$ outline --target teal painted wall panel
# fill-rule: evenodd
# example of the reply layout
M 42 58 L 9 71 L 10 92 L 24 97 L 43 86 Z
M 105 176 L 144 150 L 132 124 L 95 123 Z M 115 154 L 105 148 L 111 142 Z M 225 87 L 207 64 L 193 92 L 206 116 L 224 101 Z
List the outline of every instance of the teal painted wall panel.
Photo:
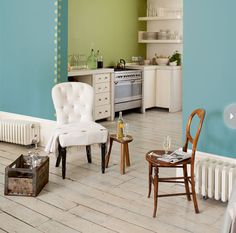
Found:
M 55 32 L 55 1 L 41 0 L 9 0 L 5 1 L 0 1 L 1 14 L 1 22 L 0 33 L 2 37 L 0 41 L 1 45 L 0 61 L 2 60 L 0 68 L 1 82 L 0 90 L 1 96 L 1 111 L 4 111 L 50 119 L 54 119 L 54 110 L 51 98 L 51 89 L 54 85 L 55 53 L 55 46 L 54 42 Z M 62 53 L 67 53 L 67 46 L 63 46 Z M 65 64 L 60 72 L 64 73 Z M 67 16 L 67 7 L 66 9 L 66 18 Z M 65 60 L 63 64 L 68 62 Z
M 236 77 L 235 60 L 236 48 L 235 44 L 236 38 L 236 28 L 234 24 L 236 17 L 235 12 L 236 6 L 236 2 L 231 0 L 227 0 L 223 2 L 219 0 L 200 1 L 189 0 L 184 2 L 184 55 L 183 78 L 183 111 L 184 125 L 186 124 L 186 120 L 191 111 L 197 107 L 201 107 L 205 108 L 207 113 L 198 148 L 201 151 L 232 157 L 236 157 L 236 130 L 229 129 L 224 123 L 223 116 L 224 108 L 229 104 L 236 102 Z

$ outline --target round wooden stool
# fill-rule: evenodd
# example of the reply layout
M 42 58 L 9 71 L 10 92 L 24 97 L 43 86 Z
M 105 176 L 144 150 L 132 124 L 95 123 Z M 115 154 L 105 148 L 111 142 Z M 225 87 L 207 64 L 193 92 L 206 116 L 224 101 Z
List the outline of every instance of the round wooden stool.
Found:
M 113 141 L 115 141 L 121 144 L 121 148 L 120 163 L 120 172 L 121 174 L 125 174 L 125 164 L 126 162 L 126 166 L 130 166 L 130 161 L 129 152 L 128 143 L 132 142 L 133 141 L 133 137 L 130 135 L 126 135 L 128 136 L 121 138 L 123 139 L 118 139 L 116 135 L 117 134 L 111 134 L 110 137 L 110 143 L 108 152 L 106 156 L 106 168 L 108 167 L 110 156 L 111 151 L 113 143 Z

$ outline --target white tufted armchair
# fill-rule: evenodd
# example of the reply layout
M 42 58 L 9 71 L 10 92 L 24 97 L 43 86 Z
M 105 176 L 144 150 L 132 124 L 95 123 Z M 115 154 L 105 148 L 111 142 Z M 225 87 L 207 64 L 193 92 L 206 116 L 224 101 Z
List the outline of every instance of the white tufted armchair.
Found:
M 108 134 L 107 129 L 93 121 L 92 113 L 94 96 L 93 89 L 91 86 L 85 83 L 75 82 L 66 82 L 55 85 L 52 90 L 52 97 L 56 113 L 58 126 L 56 132 L 55 130 L 58 143 L 58 155 L 56 163 L 56 167 L 58 167 L 62 158 L 62 178 L 65 179 L 66 171 L 66 148 L 69 146 L 78 146 L 82 145 L 86 146 L 87 158 L 89 163 L 93 162 L 92 161 L 91 156 L 91 145 L 97 143 L 101 145 L 101 161 L 102 173 L 106 172 L 105 171 L 105 159 L 106 145 Z

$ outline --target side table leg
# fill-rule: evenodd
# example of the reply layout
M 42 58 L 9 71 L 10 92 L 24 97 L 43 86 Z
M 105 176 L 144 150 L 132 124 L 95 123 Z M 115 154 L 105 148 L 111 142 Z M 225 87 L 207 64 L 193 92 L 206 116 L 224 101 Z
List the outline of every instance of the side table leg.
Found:
M 109 149 L 107 155 L 106 153 L 105 162 L 106 160 L 105 165 L 106 163 L 105 167 L 108 168 L 108 167 L 110 156 L 111 151 L 113 143 L 113 139 L 111 138 L 110 137 Z
M 121 159 L 120 166 L 120 172 L 121 174 L 125 174 L 125 144 L 123 143 L 121 143 L 121 156 L 120 161 Z
M 130 162 L 129 151 L 128 143 L 125 143 L 125 154 L 126 162 L 126 166 L 130 167 L 128 166 L 130 166 Z

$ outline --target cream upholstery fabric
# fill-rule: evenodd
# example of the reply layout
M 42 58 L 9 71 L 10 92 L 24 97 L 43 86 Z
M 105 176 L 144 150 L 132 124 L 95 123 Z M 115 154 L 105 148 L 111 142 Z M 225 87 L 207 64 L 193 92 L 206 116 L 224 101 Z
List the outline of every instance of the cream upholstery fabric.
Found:
M 92 119 L 93 99 L 94 99 L 93 88 L 89 85 L 84 83 L 76 82 L 70 82 L 58 84 L 52 89 L 52 93 L 53 101 L 56 111 L 58 126 L 55 131 L 47 145 L 45 150 L 48 152 L 57 152 L 58 142 L 63 147 L 73 146 L 80 145 L 89 145 L 99 143 L 107 143 L 108 131 L 104 127 L 99 124 L 94 122 Z
M 57 121 L 59 125 L 66 124 L 75 122 L 86 121 L 92 121 L 93 98 L 94 98 L 93 88 L 89 85 L 85 83 L 73 82 L 69 82 L 65 83 L 60 83 L 53 87 L 52 92 L 52 96 L 57 117 Z

